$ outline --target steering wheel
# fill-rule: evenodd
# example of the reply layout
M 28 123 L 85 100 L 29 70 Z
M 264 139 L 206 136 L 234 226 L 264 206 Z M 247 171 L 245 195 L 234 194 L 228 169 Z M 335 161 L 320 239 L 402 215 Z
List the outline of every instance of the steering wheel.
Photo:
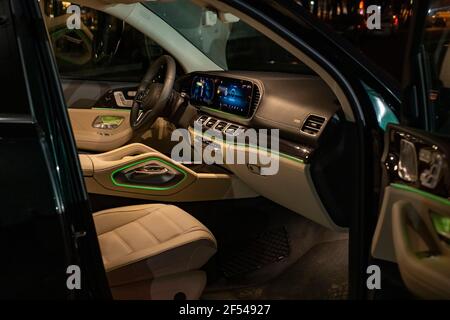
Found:
M 171 95 L 176 75 L 176 64 L 173 58 L 168 55 L 163 55 L 154 62 L 150 67 L 142 80 L 134 98 L 130 118 L 130 124 L 133 130 L 137 130 L 141 128 L 145 125 L 150 127 L 163 112 Z M 153 82 L 154 80 L 163 66 L 166 66 L 165 78 L 164 83 Z

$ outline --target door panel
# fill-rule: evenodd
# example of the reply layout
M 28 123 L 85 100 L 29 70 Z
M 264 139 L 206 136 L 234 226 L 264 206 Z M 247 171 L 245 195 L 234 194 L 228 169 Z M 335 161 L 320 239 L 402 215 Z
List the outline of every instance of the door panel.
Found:
M 448 207 L 450 204 L 445 198 L 437 197 L 430 193 L 422 191 L 418 189 L 401 184 L 393 183 L 385 188 L 384 193 L 384 199 L 372 246 L 372 255 L 374 258 L 396 263 L 398 262 L 394 245 L 394 229 L 393 224 L 394 208 L 397 204 L 401 203 L 406 199 L 411 205 L 415 212 L 421 212 L 425 210 L 429 211 L 429 216 L 422 215 L 421 217 L 426 220 L 431 224 L 433 215 L 445 216 L 448 215 Z M 426 249 L 426 247 L 421 247 L 421 249 Z
M 89 109 L 93 107 L 101 107 L 97 102 L 101 103 L 102 98 L 106 96 L 108 92 L 114 91 L 117 89 L 129 88 L 132 90 L 138 87 L 139 83 L 117 82 L 99 81 L 77 80 L 62 79 L 62 85 L 67 106 L 70 108 L 85 109 L 83 108 Z
M 402 111 L 401 125 L 397 126 L 391 125 L 386 133 L 385 142 L 385 150 L 382 161 L 383 172 L 382 183 L 384 190 L 381 201 L 382 205 L 372 244 L 372 257 L 396 263 L 404 284 L 414 296 L 427 299 L 450 299 L 450 125 L 450 99 L 447 74 L 450 67 L 447 49 L 450 43 L 450 25 L 445 17 L 450 14 L 450 1 L 433 0 L 415 1 L 414 13 L 410 23 L 411 27 L 404 68 Z M 398 282 L 398 275 L 394 275 L 388 280 Z
M 374 258 L 397 263 L 404 283 L 409 290 L 415 295 L 422 298 L 450 298 L 450 167 L 450 139 L 442 136 L 437 136 L 421 130 L 407 128 L 397 125 L 390 125 L 386 133 L 385 150 L 382 161 L 385 188 L 382 205 L 372 244 L 372 254 Z
M 437 217 L 447 225 L 450 221 L 450 210 L 448 210 L 449 204 L 446 205 L 438 202 L 434 203 L 434 201 L 421 203 L 417 203 L 406 196 L 405 200 L 401 200 L 395 203 L 392 210 L 392 229 L 395 251 L 398 263 L 402 277 L 407 287 L 414 293 L 420 297 L 436 299 L 450 299 L 450 234 L 449 230 L 440 231 L 436 222 Z

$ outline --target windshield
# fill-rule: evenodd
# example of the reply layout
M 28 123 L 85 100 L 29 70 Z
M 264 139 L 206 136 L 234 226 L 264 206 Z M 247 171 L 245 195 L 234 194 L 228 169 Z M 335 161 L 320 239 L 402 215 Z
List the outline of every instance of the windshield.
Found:
M 283 48 L 237 17 L 229 13 L 207 9 L 189 0 L 176 0 L 167 2 L 158 1 L 142 3 L 172 27 L 208 57 L 217 65 L 225 70 L 260 71 L 283 72 L 309 74 L 313 73 L 309 68 Z

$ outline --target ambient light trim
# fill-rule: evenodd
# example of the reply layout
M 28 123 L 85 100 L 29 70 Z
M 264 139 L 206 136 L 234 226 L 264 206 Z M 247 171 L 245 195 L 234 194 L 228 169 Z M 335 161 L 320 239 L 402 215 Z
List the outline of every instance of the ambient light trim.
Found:
M 415 193 L 434 201 L 444 205 L 450 206 L 450 200 L 427 192 L 425 191 L 420 190 L 416 188 L 397 183 L 392 183 L 391 186 L 397 189 Z
M 431 213 L 431 219 L 434 227 L 437 233 L 446 240 L 450 245 L 450 217 L 443 216 L 439 214 L 435 213 Z
M 303 164 L 305 163 L 304 160 L 295 157 L 281 152 L 272 150 L 262 147 L 248 144 L 236 143 L 228 143 L 225 138 L 222 142 L 222 143 L 228 146 L 235 147 L 243 147 L 256 150 L 257 151 L 263 151 L 269 154 L 272 154 L 277 155 L 288 160 L 296 162 Z M 203 132 L 201 133 L 197 131 L 193 131 L 195 135 L 205 136 L 209 138 L 214 138 L 214 136 L 207 133 L 208 132 Z M 213 139 L 210 140 L 213 141 Z
M 158 191 L 163 191 L 170 190 L 175 188 L 185 181 L 188 175 L 186 171 L 160 158 L 156 157 L 150 157 L 127 165 L 118 169 L 111 173 L 110 177 L 112 182 L 115 186 L 128 188 L 145 190 Z M 174 185 L 166 187 L 146 186 L 142 186 L 129 184 L 125 184 L 117 182 L 114 177 L 116 174 L 127 169 L 152 160 L 160 162 L 170 167 L 183 175 L 183 179 Z

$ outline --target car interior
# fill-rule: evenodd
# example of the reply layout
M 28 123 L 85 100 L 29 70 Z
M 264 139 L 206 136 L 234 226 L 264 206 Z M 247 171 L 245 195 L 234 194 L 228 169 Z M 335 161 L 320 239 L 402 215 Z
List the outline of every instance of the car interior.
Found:
M 40 1 L 58 66 L 83 174 L 90 199 L 103 261 L 114 299 L 346 299 L 348 292 L 348 225 L 353 212 L 352 197 L 355 192 L 356 141 L 354 117 L 346 97 L 336 81 L 318 64 L 265 27 L 244 14 L 220 2 L 212 0 L 136 2 L 128 1 L 79 0 L 75 3 Z M 278 172 L 272 175 L 263 175 L 265 163 L 208 164 L 204 161 L 175 161 L 171 153 L 179 141 L 172 138 L 175 129 L 181 129 L 204 148 L 214 148 L 223 157 L 243 150 L 247 159 L 267 152 L 249 143 L 229 143 L 225 138 L 245 138 L 250 129 L 279 130 L 279 151 L 268 156 L 278 158 Z M 125 58 L 137 59 L 143 53 L 123 54 L 130 43 L 145 51 L 146 63 L 136 66 L 110 63 Z M 81 28 L 71 30 L 66 25 L 68 7 L 73 4 L 81 5 Z M 212 131 L 224 141 L 204 134 Z M 54 14 L 55 5 L 63 11 L 59 16 Z

